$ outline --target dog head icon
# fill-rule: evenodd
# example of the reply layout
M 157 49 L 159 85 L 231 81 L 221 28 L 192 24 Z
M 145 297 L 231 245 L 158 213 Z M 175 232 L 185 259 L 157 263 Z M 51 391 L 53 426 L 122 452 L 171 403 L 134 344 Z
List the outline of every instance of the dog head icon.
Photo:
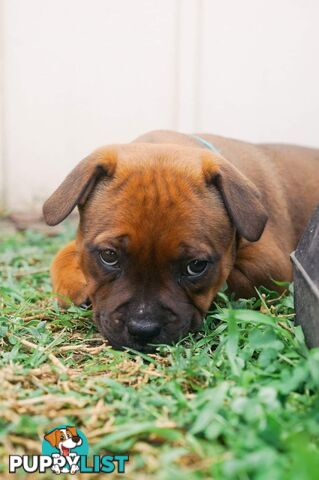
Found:
M 58 428 L 47 434 L 44 437 L 51 445 L 59 450 L 60 454 L 64 456 L 68 456 L 71 450 L 76 447 L 82 445 L 82 440 L 78 434 L 75 427 L 69 426 L 63 428 Z

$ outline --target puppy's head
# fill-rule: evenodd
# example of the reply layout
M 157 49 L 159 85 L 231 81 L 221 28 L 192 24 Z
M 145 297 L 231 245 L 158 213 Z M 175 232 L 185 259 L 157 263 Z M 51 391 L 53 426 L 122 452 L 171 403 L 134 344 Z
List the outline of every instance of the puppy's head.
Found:
M 77 166 L 44 205 L 44 216 L 50 226 L 62 221 L 77 204 L 80 212 L 80 222 L 77 239 L 77 245 L 81 267 L 87 279 L 96 323 L 102 334 L 116 347 L 128 346 L 135 349 L 148 350 L 149 344 L 170 343 L 198 328 L 214 297 L 226 279 L 234 262 L 236 250 L 236 233 L 250 241 L 256 241 L 262 234 L 267 218 L 254 185 L 222 157 L 198 148 L 187 148 L 171 144 L 154 145 L 148 144 L 130 144 L 99 149 Z
M 44 437 L 52 446 L 57 448 L 63 451 L 63 453 L 68 453 L 70 449 L 76 446 L 81 445 L 82 441 L 77 432 L 75 427 L 67 426 L 66 428 L 56 429 L 49 433 L 44 436 Z

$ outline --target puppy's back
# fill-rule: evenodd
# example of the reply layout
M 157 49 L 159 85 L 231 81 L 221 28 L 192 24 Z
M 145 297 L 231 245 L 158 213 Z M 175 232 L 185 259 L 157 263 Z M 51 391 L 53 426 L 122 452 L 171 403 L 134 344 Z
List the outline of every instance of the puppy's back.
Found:
M 319 150 L 317 149 L 291 145 L 264 144 L 259 146 L 271 159 L 278 176 L 281 180 L 282 189 L 284 190 L 290 216 L 292 220 L 296 235 L 300 236 L 313 212 L 319 203 Z

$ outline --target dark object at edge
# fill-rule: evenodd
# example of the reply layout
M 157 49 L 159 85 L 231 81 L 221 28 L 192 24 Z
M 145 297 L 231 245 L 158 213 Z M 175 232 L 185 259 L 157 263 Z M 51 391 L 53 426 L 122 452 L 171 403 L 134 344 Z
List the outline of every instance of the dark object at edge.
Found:
M 301 326 L 303 330 L 306 342 L 308 347 L 319 347 L 319 206 L 318 206 L 305 231 L 296 249 L 291 255 L 294 273 L 294 299 L 296 314 L 296 324 Z

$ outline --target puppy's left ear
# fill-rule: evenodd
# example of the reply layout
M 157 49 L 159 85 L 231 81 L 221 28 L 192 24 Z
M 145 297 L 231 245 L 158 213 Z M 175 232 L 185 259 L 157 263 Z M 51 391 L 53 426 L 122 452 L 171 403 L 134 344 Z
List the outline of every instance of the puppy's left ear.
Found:
M 268 219 L 268 216 L 264 207 L 261 202 L 261 194 L 254 184 L 233 165 L 220 155 L 217 156 L 210 154 L 203 159 L 202 165 L 203 171 L 206 181 L 209 186 L 215 186 L 219 192 L 221 196 L 227 212 L 230 219 L 240 235 L 251 242 L 258 241 L 263 232 Z

